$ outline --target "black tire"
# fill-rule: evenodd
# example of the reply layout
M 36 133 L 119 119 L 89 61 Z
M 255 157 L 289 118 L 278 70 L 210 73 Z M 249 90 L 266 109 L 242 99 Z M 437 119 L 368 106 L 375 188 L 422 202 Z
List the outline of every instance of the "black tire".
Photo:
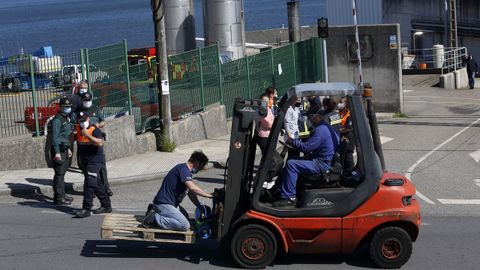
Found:
M 381 268 L 388 269 L 394 269 L 399 268 L 408 261 L 412 253 L 412 242 L 410 237 L 406 231 L 398 227 L 386 227 L 376 232 L 370 243 L 370 256 L 374 264 Z
M 238 265 L 244 268 L 253 269 L 263 268 L 273 262 L 277 253 L 277 241 L 273 233 L 263 226 L 254 224 L 247 225 L 240 228 L 236 231 L 233 237 L 230 248 L 233 259 Z
M 10 92 L 12 92 L 14 88 L 13 83 L 13 79 L 12 77 L 8 77 L 4 79 L 5 91 Z

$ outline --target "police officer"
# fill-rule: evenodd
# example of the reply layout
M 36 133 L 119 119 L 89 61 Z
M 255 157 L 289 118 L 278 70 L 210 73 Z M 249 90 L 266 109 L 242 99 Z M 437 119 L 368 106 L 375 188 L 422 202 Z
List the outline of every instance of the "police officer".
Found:
M 105 165 L 105 157 L 103 149 L 104 138 L 104 134 L 101 130 L 90 123 L 90 118 L 86 112 L 82 112 L 79 119 L 80 132 L 77 136 L 78 150 L 81 160 L 83 171 L 85 177 L 84 184 L 84 198 L 81 210 L 75 212 L 75 216 L 79 218 L 87 217 L 91 215 L 91 210 L 93 206 L 93 200 L 95 196 L 100 200 L 101 207 L 93 211 L 94 214 L 108 213 L 112 212 L 111 202 L 100 176 L 100 172 Z
M 90 124 L 98 128 L 104 128 L 106 124 L 105 119 L 102 112 L 100 108 L 92 104 L 93 97 L 91 93 L 87 92 L 82 95 L 82 107 L 81 111 L 86 112 L 89 116 L 90 120 Z M 110 188 L 108 180 L 107 169 L 105 164 L 101 171 L 101 178 L 107 190 L 108 195 L 110 196 L 114 195 Z M 77 154 L 77 161 L 79 157 Z
M 61 97 L 59 103 L 60 109 L 56 116 L 52 120 L 52 137 L 51 156 L 53 161 L 52 164 L 55 174 L 53 180 L 54 200 L 54 204 L 59 205 L 69 205 L 73 200 L 73 198 L 65 194 L 64 177 L 69 165 L 69 159 L 73 155 L 69 148 L 71 144 L 71 140 L 72 126 L 70 122 L 69 115 L 71 113 L 72 105 L 70 101 L 67 97 Z

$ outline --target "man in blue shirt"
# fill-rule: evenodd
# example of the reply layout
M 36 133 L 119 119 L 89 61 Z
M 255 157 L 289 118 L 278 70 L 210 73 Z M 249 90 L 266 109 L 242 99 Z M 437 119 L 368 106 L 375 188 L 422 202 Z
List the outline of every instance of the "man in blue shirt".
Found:
M 156 195 L 153 202 L 153 210 L 148 212 L 144 220 L 144 226 L 148 227 L 156 225 L 163 229 L 182 231 L 186 231 L 190 229 L 190 225 L 184 209 L 179 205 L 187 194 L 191 201 L 198 207 L 201 206 L 196 195 L 208 198 L 213 198 L 213 194 L 204 191 L 193 182 L 192 175 L 203 169 L 208 161 L 207 156 L 200 151 L 194 151 L 190 157 L 187 163 L 182 163 L 177 165 L 171 169 L 164 179 L 160 189 Z
M 290 137 L 289 141 L 293 147 L 302 152 L 309 155 L 310 160 L 289 159 L 279 178 L 280 182 L 280 189 L 281 199 L 273 204 L 274 207 L 295 206 L 296 202 L 296 185 L 299 174 L 309 175 L 324 172 L 331 168 L 331 161 L 339 141 L 339 136 L 328 123 L 325 122 L 324 117 L 324 111 L 320 111 L 315 114 L 311 115 L 311 120 L 316 128 L 315 128 L 312 136 L 303 142 L 299 139 L 292 140 Z

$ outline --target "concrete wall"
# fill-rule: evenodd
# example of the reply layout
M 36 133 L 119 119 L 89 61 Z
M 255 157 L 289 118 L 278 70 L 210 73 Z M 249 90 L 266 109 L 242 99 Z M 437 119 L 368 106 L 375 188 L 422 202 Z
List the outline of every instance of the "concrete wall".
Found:
M 226 116 L 226 108 L 222 105 L 211 105 L 213 106 L 207 107 L 205 111 L 191 116 L 185 119 L 180 120 L 173 123 L 172 128 L 173 137 L 176 144 L 180 145 L 197 141 L 216 137 L 227 134 L 228 132 Z
M 148 133 L 136 136 L 135 132 L 133 116 L 125 116 L 117 119 L 107 120 L 107 125 L 105 129 L 107 136 L 107 140 L 104 147 L 107 160 L 111 160 L 156 150 L 156 143 L 154 134 Z M 0 141 L 0 171 L 7 170 L 14 170 L 40 168 L 47 167 L 44 153 L 45 137 L 32 137 L 28 136 L 19 138 L 11 139 L 7 141 Z M 72 164 L 76 164 L 75 154 Z
M 374 90 L 374 98 L 376 110 L 380 112 L 403 112 L 402 74 L 401 72 L 400 29 L 399 25 L 368 25 L 359 27 L 360 40 L 364 36 L 371 36 L 371 47 L 361 45 L 364 52 L 369 51 L 370 59 L 366 59 L 362 61 L 363 71 L 363 81 L 371 83 Z M 358 65 L 349 55 L 347 46 L 349 38 L 353 38 L 354 34 L 354 28 L 350 26 L 339 26 L 329 28 L 329 37 L 327 41 L 328 68 L 329 82 L 350 82 L 355 84 L 359 83 Z M 396 48 L 391 48 L 390 39 L 392 36 L 396 37 Z

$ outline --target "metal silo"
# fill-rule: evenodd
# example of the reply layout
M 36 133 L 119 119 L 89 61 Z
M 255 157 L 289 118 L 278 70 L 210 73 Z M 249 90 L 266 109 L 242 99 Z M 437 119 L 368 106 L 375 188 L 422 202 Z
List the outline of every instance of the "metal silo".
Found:
M 167 54 L 175 54 L 194 49 L 196 48 L 195 33 L 195 26 L 194 13 L 193 0 L 165 0 L 165 26 L 167 46 Z
M 237 59 L 243 57 L 245 53 L 245 26 L 243 12 L 243 0 L 203 0 L 204 31 L 205 33 L 205 44 L 208 45 L 218 42 L 221 53 L 228 53 L 233 59 Z

